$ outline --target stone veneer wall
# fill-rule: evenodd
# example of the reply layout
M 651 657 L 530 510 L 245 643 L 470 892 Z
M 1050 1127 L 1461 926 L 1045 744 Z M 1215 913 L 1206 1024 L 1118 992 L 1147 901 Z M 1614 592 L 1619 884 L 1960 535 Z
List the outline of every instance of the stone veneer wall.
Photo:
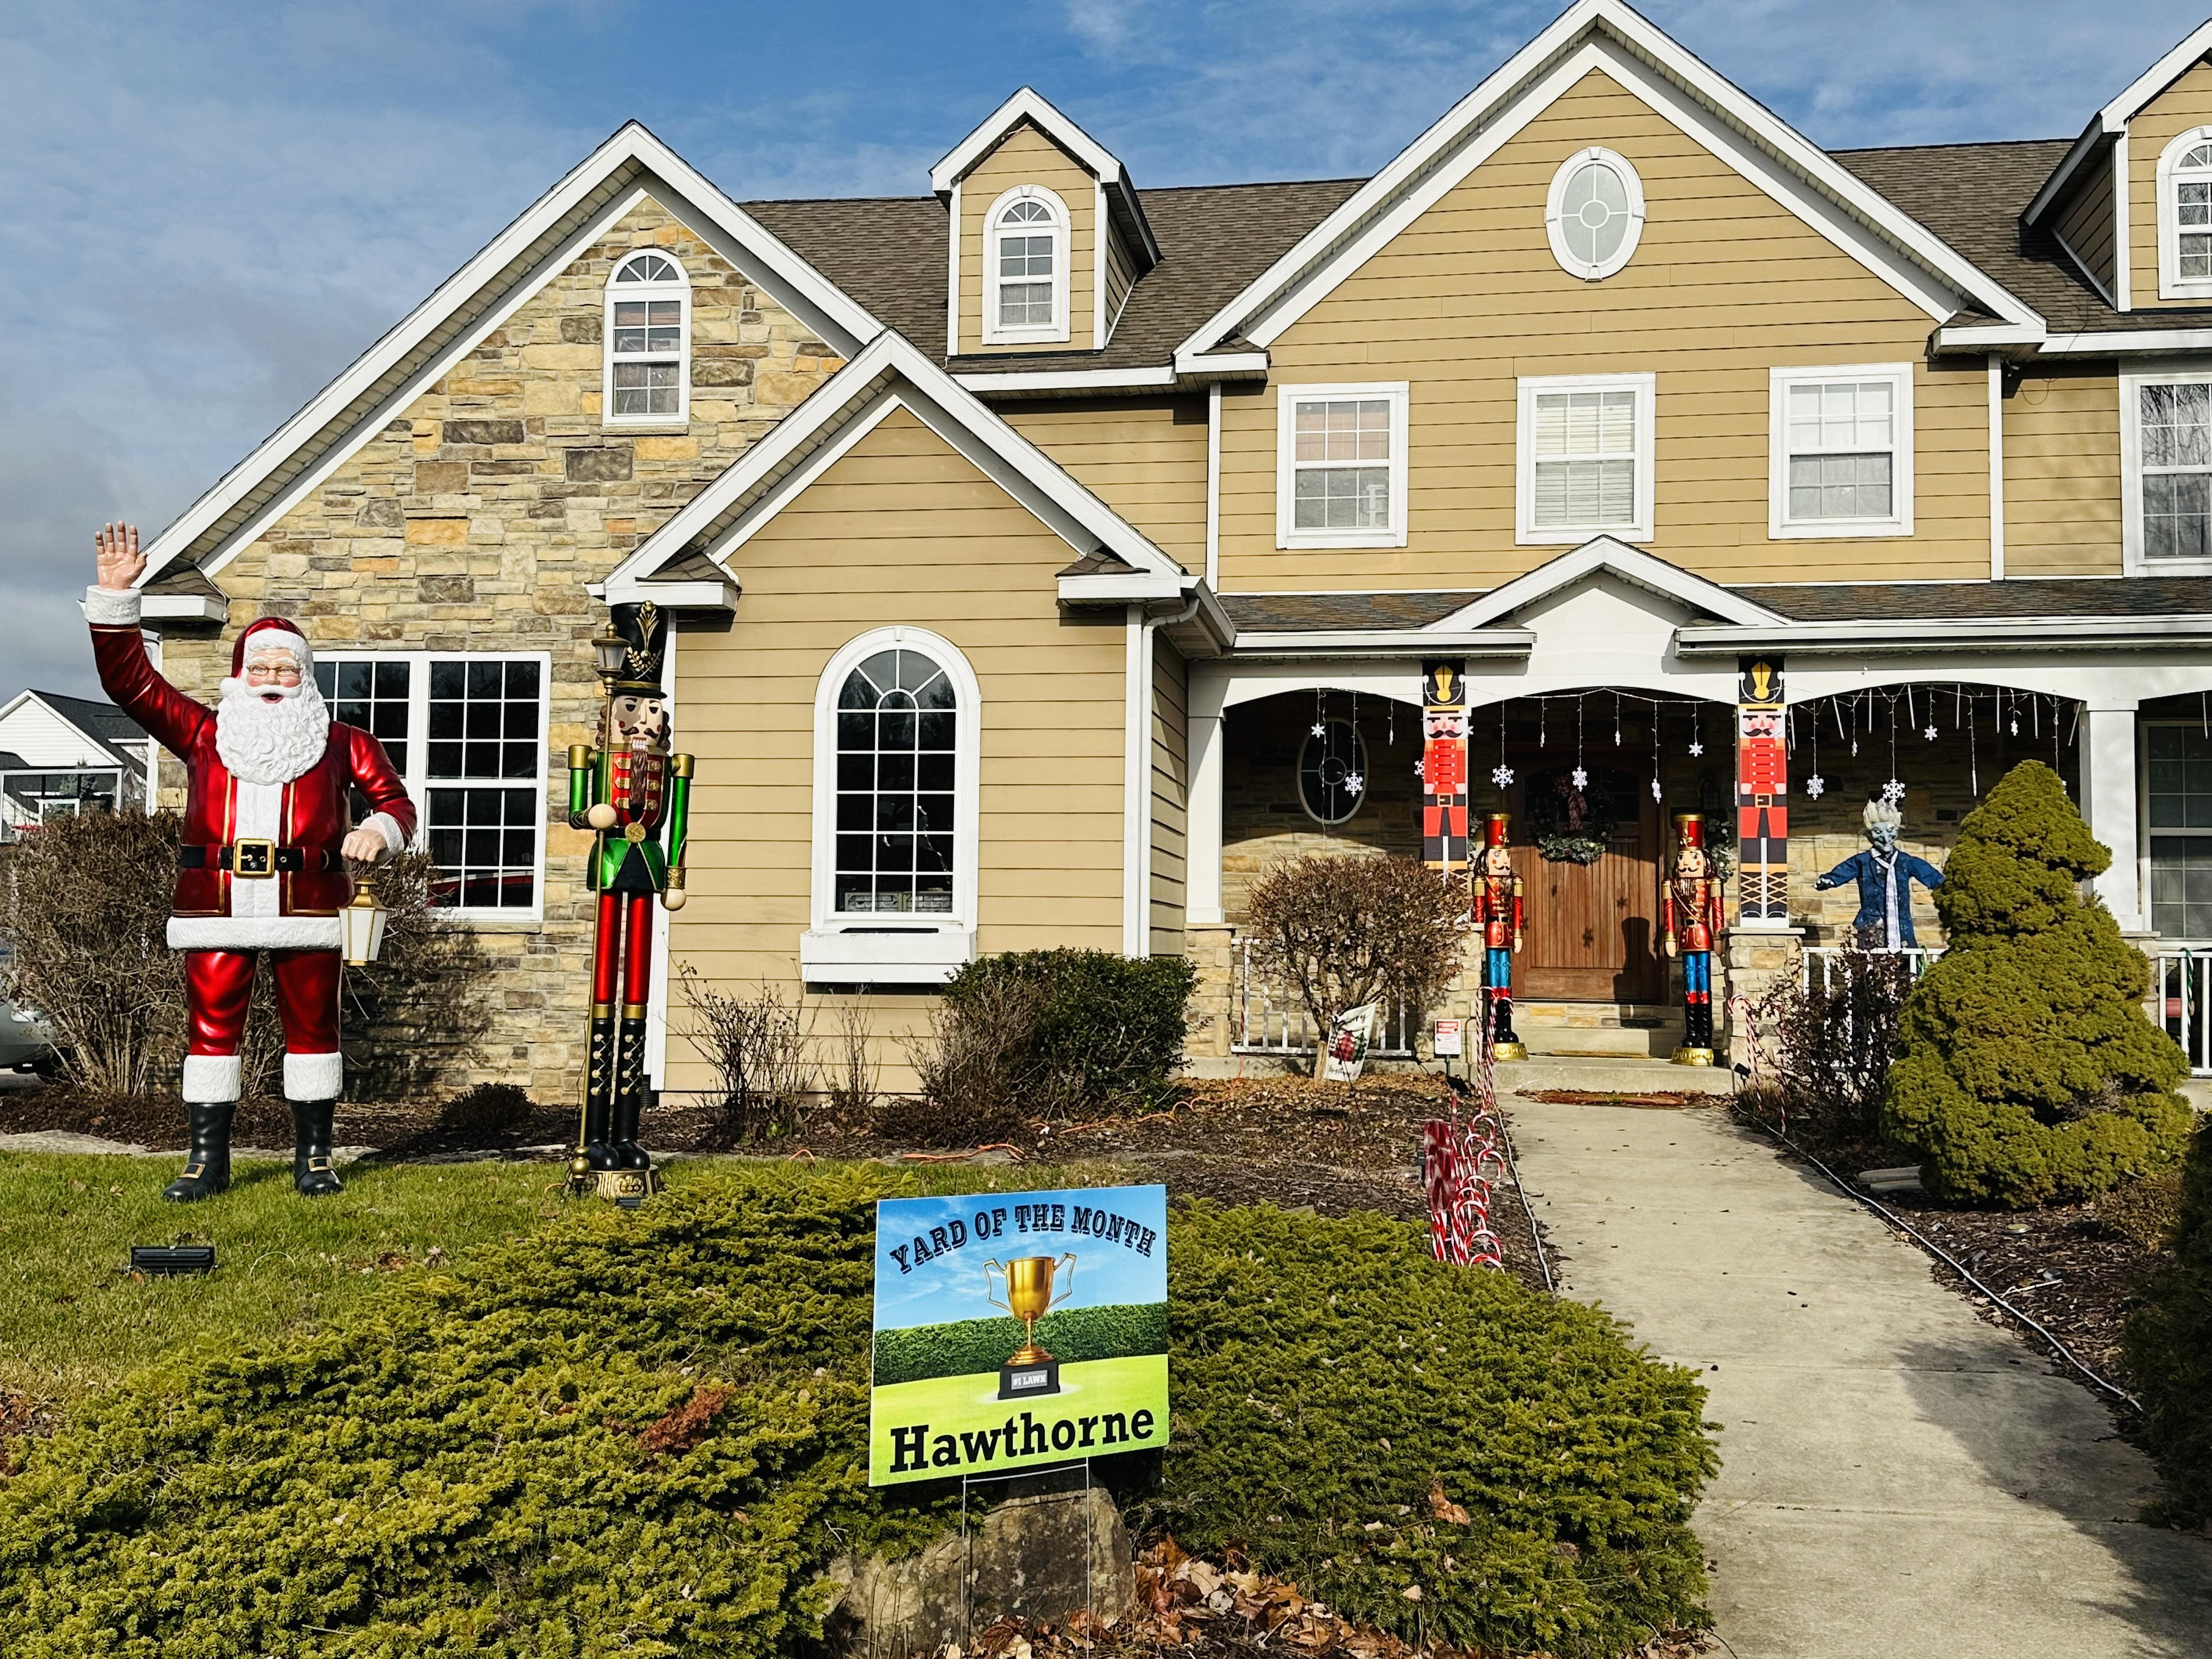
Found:
M 548 811 L 565 803 L 565 749 L 592 738 L 602 704 L 587 641 L 603 614 L 584 592 L 842 365 L 830 349 L 660 206 L 644 200 L 216 577 L 231 604 L 224 635 L 170 633 L 164 667 L 180 689 L 212 702 L 228 665 L 231 631 L 263 613 L 290 617 L 323 649 L 550 653 Z M 452 1088 L 486 1078 L 524 1083 L 541 1102 L 573 1099 L 586 1017 L 590 905 L 581 872 L 589 835 L 567 829 L 564 809 L 548 834 L 543 923 L 486 922 L 477 930 L 500 976 L 501 1012 L 472 1072 L 443 1079 Z M 605 285 L 616 261 L 642 246 L 657 246 L 682 261 L 693 286 L 690 418 L 686 425 L 608 430 L 601 422 Z M 181 801 L 182 768 L 164 758 L 163 799 Z

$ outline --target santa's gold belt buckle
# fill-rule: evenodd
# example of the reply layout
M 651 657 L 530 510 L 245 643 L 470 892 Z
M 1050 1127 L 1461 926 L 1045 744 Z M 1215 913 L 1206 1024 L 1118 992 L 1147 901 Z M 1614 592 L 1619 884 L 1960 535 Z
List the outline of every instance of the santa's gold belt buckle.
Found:
M 275 842 L 264 837 L 236 840 L 232 845 L 231 870 L 234 877 L 244 878 L 265 878 L 276 874 Z

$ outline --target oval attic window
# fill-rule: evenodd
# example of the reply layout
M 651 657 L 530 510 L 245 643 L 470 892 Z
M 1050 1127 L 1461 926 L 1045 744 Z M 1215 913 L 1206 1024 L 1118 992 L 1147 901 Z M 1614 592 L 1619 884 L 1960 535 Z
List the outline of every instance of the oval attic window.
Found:
M 1553 251 L 1562 268 L 1580 279 L 1594 281 L 1610 276 L 1626 265 L 1636 248 L 1644 221 L 1644 201 L 1639 178 L 1627 160 L 1609 150 L 1595 148 L 1577 153 L 1562 164 L 1553 177 L 1547 204 L 1547 225 Z
M 1343 823 L 1357 812 L 1364 797 L 1366 757 L 1363 741 L 1349 720 L 1332 719 L 1321 722 L 1323 728 L 1319 735 L 1308 734 L 1301 750 L 1298 769 L 1301 802 L 1308 814 L 1325 826 Z

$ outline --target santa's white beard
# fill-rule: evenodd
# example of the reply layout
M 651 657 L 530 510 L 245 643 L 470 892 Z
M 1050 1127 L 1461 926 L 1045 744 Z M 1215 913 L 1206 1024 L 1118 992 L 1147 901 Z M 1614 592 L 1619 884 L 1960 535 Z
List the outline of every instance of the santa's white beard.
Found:
M 257 785 L 283 784 L 298 778 L 320 761 L 327 746 L 331 712 L 318 687 L 307 681 L 295 686 L 252 686 L 239 678 L 222 682 L 222 698 L 216 711 L 216 749 L 225 766 L 236 777 Z

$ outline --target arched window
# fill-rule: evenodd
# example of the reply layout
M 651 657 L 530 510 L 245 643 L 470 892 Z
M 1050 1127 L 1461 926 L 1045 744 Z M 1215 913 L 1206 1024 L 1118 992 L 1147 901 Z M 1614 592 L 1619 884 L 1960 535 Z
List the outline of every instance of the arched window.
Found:
M 955 913 L 959 831 L 957 823 L 959 695 L 944 665 L 920 647 L 896 643 L 866 657 L 845 674 L 836 698 L 836 818 L 832 909 L 836 915 L 910 915 L 949 918 Z
M 1362 738 L 1350 721 L 1333 719 L 1322 721 L 1319 735 L 1310 733 L 1301 749 L 1298 769 L 1301 804 L 1310 817 L 1327 826 L 1340 823 L 1353 817 L 1364 799 L 1367 756 Z
M 1024 185 L 1007 192 L 994 202 L 986 220 L 985 275 L 986 340 L 988 343 L 1063 340 L 1068 337 L 1067 303 L 1068 214 L 1059 196 L 1040 186 Z
M 2199 128 L 2179 136 L 2162 153 L 2159 163 L 2160 289 L 2161 298 L 2212 298 L 2212 128 Z
M 605 421 L 609 424 L 678 424 L 688 421 L 690 290 L 684 270 L 673 257 L 655 250 L 643 250 L 626 257 L 612 272 L 606 289 Z
M 1595 281 L 1608 276 L 1623 268 L 1635 252 L 1645 216 L 1644 199 L 1637 172 L 1623 156 L 1601 148 L 1589 148 L 1570 157 L 1555 173 L 1547 200 L 1547 227 L 1554 256 L 1565 271 L 1581 279 Z

